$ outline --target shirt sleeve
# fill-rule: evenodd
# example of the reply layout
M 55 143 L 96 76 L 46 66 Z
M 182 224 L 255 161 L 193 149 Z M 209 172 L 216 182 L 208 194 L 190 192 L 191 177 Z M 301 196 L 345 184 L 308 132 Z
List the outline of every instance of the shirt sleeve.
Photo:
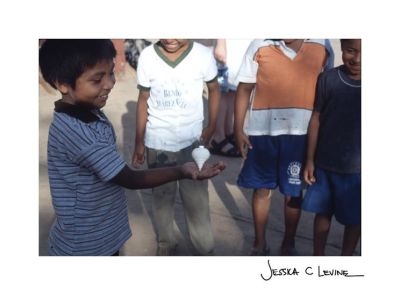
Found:
M 137 75 L 137 87 L 142 90 L 149 90 L 151 86 L 150 83 L 150 78 L 148 73 L 147 54 L 148 50 L 150 50 L 151 46 L 149 47 L 144 49 L 141 54 L 138 60 Z
M 108 181 L 118 174 L 125 166 L 125 162 L 121 156 L 118 152 L 115 144 L 111 144 L 103 142 L 96 142 L 87 147 L 77 156 L 76 161 L 79 165 L 85 167 L 94 173 L 103 181 Z
M 255 55 L 259 47 L 260 41 L 261 40 L 253 40 L 250 44 L 244 56 L 236 78 L 236 83 L 242 82 L 247 83 L 256 83 L 256 77 L 258 68 L 258 64 L 255 60 Z
M 206 65 L 204 76 L 204 80 L 205 82 L 209 82 L 213 80 L 217 77 L 218 72 L 216 59 L 215 59 L 211 50 L 209 50 L 207 51 L 208 55 L 207 60 L 208 58 L 208 63 L 204 64 Z

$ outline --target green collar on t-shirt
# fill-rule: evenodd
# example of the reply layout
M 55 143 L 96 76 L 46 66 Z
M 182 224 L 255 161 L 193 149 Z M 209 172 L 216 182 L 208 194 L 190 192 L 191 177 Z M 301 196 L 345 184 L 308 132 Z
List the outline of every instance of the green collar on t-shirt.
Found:
M 189 41 L 189 45 L 188 47 L 175 61 L 171 61 L 168 57 L 163 54 L 160 48 L 161 45 L 160 45 L 158 41 L 155 45 L 154 43 L 154 48 L 156 52 L 159 56 L 162 59 L 170 66 L 173 68 L 175 68 L 189 53 L 193 47 L 193 41 Z

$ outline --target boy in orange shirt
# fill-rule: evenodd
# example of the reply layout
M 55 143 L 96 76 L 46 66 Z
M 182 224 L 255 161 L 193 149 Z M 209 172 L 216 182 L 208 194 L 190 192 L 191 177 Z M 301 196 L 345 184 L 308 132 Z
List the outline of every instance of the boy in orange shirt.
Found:
M 237 79 L 240 82 L 237 91 L 235 103 L 235 121 L 234 125 L 236 141 L 242 156 L 245 160 L 244 165 L 238 179 L 238 186 L 254 189 L 252 206 L 255 230 L 255 240 L 250 255 L 269 255 L 269 249 L 265 237 L 265 231 L 269 212 L 272 190 L 279 186 L 280 191 L 285 197 L 285 221 L 286 231 L 281 247 L 281 255 L 296 255 L 295 244 L 295 236 L 301 212 L 301 194 L 302 184 L 300 178 L 303 161 L 305 157 L 305 151 L 308 123 L 311 116 L 315 94 L 315 88 L 318 75 L 324 68 L 332 66 L 333 55 L 329 41 L 316 39 L 268 39 L 252 41 L 243 60 Z M 251 106 L 245 131 L 243 130 L 246 112 L 251 98 Z

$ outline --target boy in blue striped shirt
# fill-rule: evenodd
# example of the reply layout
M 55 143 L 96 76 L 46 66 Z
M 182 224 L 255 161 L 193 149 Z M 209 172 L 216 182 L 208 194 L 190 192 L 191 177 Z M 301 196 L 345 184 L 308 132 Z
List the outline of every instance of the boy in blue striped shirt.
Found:
M 59 39 L 45 41 L 40 50 L 39 57 L 40 68 L 44 79 L 53 87 L 61 92 L 62 98 L 55 102 L 54 117 L 49 129 L 48 146 L 48 169 L 51 195 L 56 217 L 49 234 L 49 255 L 117 255 L 120 248 L 131 235 L 128 219 L 127 202 L 123 188 L 136 189 L 147 188 L 160 185 L 167 182 L 183 178 L 204 179 L 212 177 L 220 173 L 225 167 L 222 162 L 206 166 L 199 172 L 194 163 L 186 163 L 181 166 L 148 170 L 134 171 L 129 168 L 118 153 L 114 131 L 110 122 L 100 109 L 105 106 L 109 94 L 115 83 L 114 64 L 115 50 L 110 40 L 66 40 Z

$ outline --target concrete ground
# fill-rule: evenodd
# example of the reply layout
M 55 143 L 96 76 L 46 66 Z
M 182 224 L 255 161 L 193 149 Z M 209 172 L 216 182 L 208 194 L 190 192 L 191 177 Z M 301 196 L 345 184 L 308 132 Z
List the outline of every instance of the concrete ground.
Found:
M 236 179 L 242 163 L 242 159 L 220 157 L 212 155 L 210 161 L 224 160 L 227 165 L 226 170 L 218 176 L 209 181 L 210 204 L 211 218 L 216 245 L 215 256 L 242 256 L 247 255 L 251 247 L 254 235 L 251 208 L 251 190 L 242 189 L 236 186 Z M 135 115 L 138 92 L 136 86 L 136 72 L 127 64 L 124 73 L 117 76 L 117 81 L 104 110 L 114 127 L 116 132 L 118 146 L 126 161 L 130 163 L 135 131 Z M 55 100 L 59 99 L 60 95 L 40 79 L 39 96 L 39 220 L 39 255 L 47 255 L 47 239 L 49 230 L 54 218 L 49 189 L 47 169 L 47 144 L 48 128 L 51 121 Z M 156 254 L 156 238 L 151 207 L 151 190 L 126 190 L 128 201 L 129 218 L 133 234 L 132 238 L 126 242 L 121 251 L 121 255 L 130 256 L 149 256 Z M 271 256 L 279 256 L 279 248 L 284 231 L 283 216 L 283 199 L 279 192 L 275 191 L 272 198 L 271 212 L 267 231 L 267 238 L 271 246 Z M 312 255 L 313 214 L 303 212 L 298 229 L 296 243 L 299 255 L 306 256 Z M 177 197 L 176 204 L 176 231 L 179 243 L 177 255 L 193 255 L 193 249 L 190 243 L 181 202 Z M 331 230 L 326 249 L 326 254 L 332 256 L 340 255 L 343 227 L 333 219 Z M 340 61 L 339 45 L 337 40 L 332 41 L 337 54 L 336 63 Z M 361 255 L 360 245 L 358 245 L 355 255 Z

